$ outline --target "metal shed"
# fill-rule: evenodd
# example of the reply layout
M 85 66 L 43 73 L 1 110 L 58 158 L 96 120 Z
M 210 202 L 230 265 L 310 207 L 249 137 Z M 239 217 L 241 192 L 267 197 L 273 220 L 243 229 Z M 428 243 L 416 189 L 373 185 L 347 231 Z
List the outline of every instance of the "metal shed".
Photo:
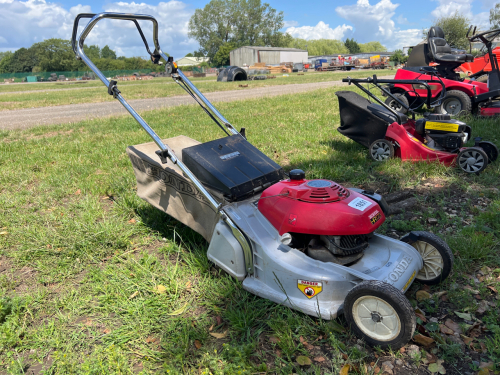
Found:
M 308 51 L 294 48 L 269 47 L 249 46 L 245 46 L 236 49 L 230 52 L 230 65 L 235 66 L 240 66 L 246 65 L 250 66 L 256 63 L 265 63 L 271 65 L 278 65 L 283 62 L 303 63 L 307 63 L 308 59 Z

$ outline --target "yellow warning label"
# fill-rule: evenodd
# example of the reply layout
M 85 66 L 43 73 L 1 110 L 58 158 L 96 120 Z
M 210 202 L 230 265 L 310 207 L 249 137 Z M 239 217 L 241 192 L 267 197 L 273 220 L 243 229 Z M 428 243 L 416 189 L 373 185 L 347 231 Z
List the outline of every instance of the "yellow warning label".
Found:
M 436 130 L 454 132 L 458 132 L 459 126 L 458 124 L 439 122 L 433 122 L 427 121 L 425 125 L 425 129 L 428 130 Z
M 403 294 L 405 291 L 406 293 L 406 291 L 410 285 L 414 278 L 416 274 L 416 271 L 414 271 L 409 279 L 402 289 Z
M 298 289 L 302 291 L 302 292 L 306 297 L 310 299 L 318 294 L 322 291 L 322 284 L 323 283 L 314 281 L 298 280 Z

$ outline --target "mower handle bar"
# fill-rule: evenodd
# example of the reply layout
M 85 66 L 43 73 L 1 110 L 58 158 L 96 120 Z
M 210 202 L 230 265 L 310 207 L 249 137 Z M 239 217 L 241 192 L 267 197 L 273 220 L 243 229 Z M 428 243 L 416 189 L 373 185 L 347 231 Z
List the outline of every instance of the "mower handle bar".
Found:
M 385 108 L 391 111 L 397 118 L 400 125 L 402 124 L 402 118 L 400 113 L 389 106 L 361 85 L 361 83 L 371 83 L 375 85 L 385 93 L 394 99 L 403 106 L 409 110 L 412 110 L 399 100 L 387 90 L 379 85 L 380 84 L 396 83 L 407 84 L 420 84 L 425 85 L 428 93 L 427 98 L 427 104 L 430 109 L 431 101 L 431 96 L 432 94 L 430 86 L 427 82 L 423 81 L 415 80 L 400 80 L 382 79 L 378 79 L 375 74 L 373 78 L 359 79 L 354 79 L 349 77 L 342 79 L 342 82 L 353 83 L 364 92 L 377 101 L 381 105 Z
M 163 163 L 167 157 L 182 170 L 182 171 L 208 201 L 214 210 L 219 214 L 221 219 L 226 223 L 235 237 L 242 247 L 244 254 L 246 270 L 249 274 L 253 274 L 253 257 L 251 247 L 243 234 L 228 215 L 224 212 L 220 203 L 216 201 L 205 187 L 181 160 L 177 158 L 174 152 L 168 145 L 164 144 L 162 140 L 146 122 L 128 103 L 121 94 L 116 85 L 116 81 L 110 82 L 86 55 L 83 48 L 85 39 L 97 23 L 101 20 L 106 18 L 110 19 L 127 20 L 134 22 L 144 42 L 147 49 L 151 56 L 153 63 L 160 64 L 160 58 L 163 58 L 169 64 L 173 64 L 173 58 L 169 58 L 162 52 L 158 40 L 158 21 L 153 17 L 148 15 L 138 14 L 111 13 L 105 12 L 99 14 L 81 13 L 75 19 L 72 37 L 72 46 L 77 58 L 82 60 L 96 75 L 104 84 L 108 89 L 108 93 L 118 100 L 151 137 L 160 149 L 159 155 Z M 184 81 L 226 126 L 233 134 L 240 134 L 215 108 L 185 76 L 180 70 L 177 70 L 177 76 L 174 78 Z M 152 54 L 137 20 L 147 20 L 153 22 L 153 38 L 155 50 Z M 79 20 L 83 18 L 89 18 L 91 19 L 77 38 L 77 32 Z

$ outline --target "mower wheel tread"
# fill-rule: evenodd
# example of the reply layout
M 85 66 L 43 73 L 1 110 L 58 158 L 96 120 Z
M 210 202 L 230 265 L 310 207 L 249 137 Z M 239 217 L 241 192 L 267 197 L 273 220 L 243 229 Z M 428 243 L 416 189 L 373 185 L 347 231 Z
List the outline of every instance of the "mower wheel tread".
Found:
M 409 301 L 402 292 L 393 286 L 385 282 L 377 280 L 372 280 L 368 281 L 363 281 L 350 290 L 345 299 L 343 310 L 347 321 L 356 335 L 364 340 L 371 346 L 379 346 L 383 349 L 390 348 L 394 350 L 398 349 L 408 343 L 411 338 L 416 327 L 416 318 L 412 307 Z M 353 308 L 356 301 L 365 296 L 372 296 L 380 299 L 391 305 L 398 315 L 401 327 L 398 336 L 389 341 L 381 341 L 367 335 L 359 328 L 355 321 L 353 314 Z
M 475 79 L 476 82 L 487 83 L 488 81 L 489 74 L 488 76 L 488 74 L 484 74 Z
M 452 251 L 448 245 L 443 239 L 436 235 L 432 233 L 424 231 L 413 231 L 412 233 L 419 237 L 418 241 L 426 242 L 436 248 L 436 249 L 440 254 L 443 260 L 443 268 L 441 274 L 437 277 L 433 279 L 427 280 L 422 280 L 418 278 L 418 274 L 415 280 L 428 285 L 433 285 L 438 284 L 446 279 L 449 275 L 453 267 L 454 257 Z M 403 242 L 411 244 L 410 241 L 410 234 L 408 234 L 399 239 Z
M 399 103 L 393 103 L 395 102 L 393 98 L 389 96 L 385 101 L 385 104 L 392 108 L 400 113 L 405 114 L 408 112 L 407 108 L 402 107 Z M 407 97 L 403 94 L 399 93 L 396 93 L 392 95 L 395 97 L 403 103 L 407 107 L 409 107 L 409 102 Z
M 447 100 L 451 97 L 455 97 L 460 101 L 462 106 L 461 111 L 457 114 L 450 114 L 452 115 L 469 114 L 472 110 L 472 103 L 471 99 L 467 94 L 462 91 L 456 90 L 451 90 L 447 92 L 442 104 L 436 107 L 436 113 L 445 114 L 449 113 L 443 108 Z

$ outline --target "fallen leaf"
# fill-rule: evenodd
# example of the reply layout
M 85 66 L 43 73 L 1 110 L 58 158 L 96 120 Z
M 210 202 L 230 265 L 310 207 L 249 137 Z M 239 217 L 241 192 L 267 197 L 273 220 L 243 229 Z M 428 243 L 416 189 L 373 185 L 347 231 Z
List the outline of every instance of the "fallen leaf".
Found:
M 216 316 L 216 320 L 218 325 L 221 325 L 222 323 L 222 318 L 220 316 Z
M 469 313 L 463 313 L 455 311 L 455 314 L 459 317 L 465 320 L 469 320 L 468 321 L 472 320 L 471 314 Z
M 478 375 L 489 375 L 490 373 L 490 371 L 488 369 L 484 368 L 483 368 L 479 370 L 477 374 Z
M 129 298 L 130 299 L 132 299 L 136 297 L 139 293 L 139 291 L 136 291 L 130 295 Z
M 301 336 L 300 335 L 299 340 L 302 344 L 303 343 L 305 342 L 305 339 Z
M 433 297 L 435 296 L 439 298 L 447 294 L 447 291 L 440 291 L 442 292 L 437 292 L 432 295 Z
M 424 315 L 423 315 L 419 313 L 415 313 L 416 316 L 421 319 L 424 324 L 425 322 L 426 324 L 427 320 Z
M 420 290 L 416 292 L 416 298 L 419 302 L 424 300 L 428 300 L 431 296 L 427 291 L 423 290 Z
M 188 281 L 185 286 L 187 288 L 185 289 L 190 289 L 192 286 L 191 281 Z
M 483 300 L 479 302 L 479 306 L 477 310 L 478 315 L 479 314 L 484 314 L 488 309 L 489 311 L 489 306 L 487 301 Z
M 438 357 L 437 359 L 436 355 L 432 354 L 433 353 L 426 352 L 426 357 L 429 363 L 435 363 L 438 361 Z
M 214 325 L 211 325 L 209 328 L 209 332 L 211 332 L 213 329 Z
M 467 290 L 472 294 L 479 294 L 479 291 L 475 289 L 474 290 L 471 286 L 467 285 L 463 288 Z
M 181 314 L 185 311 L 188 304 L 188 302 L 186 302 L 182 307 L 166 315 L 173 316 L 179 315 Z
M 418 334 L 413 337 L 413 339 L 414 341 L 426 347 L 427 347 L 434 343 L 434 341 L 432 338 L 419 334 Z
M 153 288 L 153 291 L 159 294 L 165 294 L 167 289 L 165 286 L 161 285 L 158 285 Z
M 479 344 L 482 350 L 483 354 L 486 354 L 487 353 L 487 349 L 485 344 L 482 342 L 479 343 Z
M 350 365 L 349 364 L 345 364 L 342 368 L 340 372 L 340 375 L 346 375 L 348 374 L 350 369 Z
M 447 319 L 444 324 L 445 324 L 445 326 L 449 328 L 455 332 L 460 333 L 458 334 L 462 333 L 462 331 L 459 324 L 457 323 L 456 323 L 450 319 Z
M 487 369 L 493 371 L 494 369 L 494 363 L 492 362 L 480 362 L 479 367 L 479 368 L 483 369 Z
M 374 368 L 374 374 L 379 374 L 381 370 L 380 367 L 378 367 L 378 366 Z
M 1 231 L 3 232 L 0 232 L 0 235 L 6 235 L 10 232 L 5 231 Z
M 487 286 L 487 289 L 491 290 L 493 293 L 498 294 L 498 291 L 492 286 Z
M 460 334 L 460 336 L 466 345 L 469 345 L 473 342 L 473 338 L 468 337 L 462 334 L 461 336 Z
M 76 195 L 80 195 L 81 193 L 81 189 L 79 189 L 73 194 Z
M 160 340 L 159 339 L 153 336 L 150 336 L 146 338 L 146 343 L 156 343 Z
M 280 342 L 279 338 L 278 338 L 275 336 L 270 336 L 269 339 L 270 342 L 275 344 L 279 342 Z
M 200 341 L 196 339 L 194 342 L 195 347 L 198 349 L 199 349 L 203 346 L 202 345 Z
M 349 359 L 347 354 L 343 353 L 340 354 L 342 355 L 343 359 L 347 361 Z
M 303 366 L 307 365 L 308 366 L 312 364 L 312 363 L 311 359 L 305 356 L 298 356 L 296 360 L 299 365 Z
M 105 334 L 108 334 L 112 331 L 108 328 L 105 328 L 102 332 Z
M 401 352 L 399 353 L 403 353 L 401 354 L 405 353 L 406 349 L 403 347 L 401 347 L 399 351 Z
M 221 333 L 216 333 L 210 332 L 209 334 L 214 337 L 218 339 L 221 339 L 227 336 L 227 331 L 228 333 L 227 329 L 225 332 Z
M 439 326 L 441 333 L 445 334 L 450 335 L 454 334 L 454 331 L 446 326 L 447 325 L 441 324 Z
M 441 360 L 439 360 L 435 363 L 431 363 L 427 369 L 433 373 L 447 374 L 445 369 L 442 365 L 443 361 Z
M 133 218 L 128 221 L 129 224 L 133 224 L 136 223 L 136 220 Z
M 316 362 L 317 362 L 321 363 L 325 361 L 325 358 L 321 356 L 317 356 L 319 357 L 315 357 L 313 360 Z

